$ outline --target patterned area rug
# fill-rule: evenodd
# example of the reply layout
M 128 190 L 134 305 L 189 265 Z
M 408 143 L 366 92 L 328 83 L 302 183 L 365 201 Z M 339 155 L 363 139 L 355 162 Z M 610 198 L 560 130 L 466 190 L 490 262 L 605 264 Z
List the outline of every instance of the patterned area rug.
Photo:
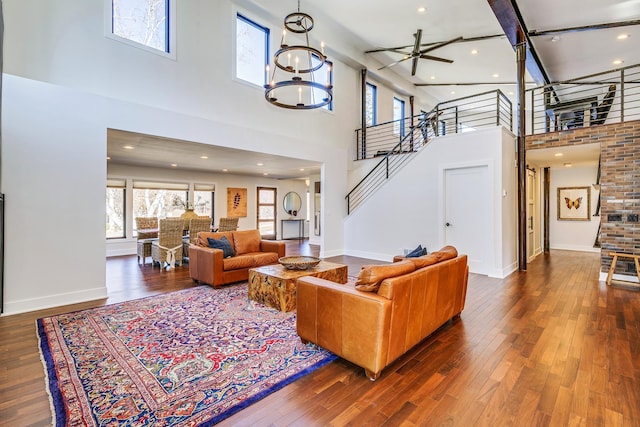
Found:
M 335 359 L 334 355 L 316 346 L 302 344 L 295 330 L 295 312 L 283 313 L 248 300 L 246 283 L 215 290 L 205 286 L 88 310 L 39 319 L 37 325 L 41 352 L 56 425 L 126 426 L 203 426 L 215 424 L 271 393 Z

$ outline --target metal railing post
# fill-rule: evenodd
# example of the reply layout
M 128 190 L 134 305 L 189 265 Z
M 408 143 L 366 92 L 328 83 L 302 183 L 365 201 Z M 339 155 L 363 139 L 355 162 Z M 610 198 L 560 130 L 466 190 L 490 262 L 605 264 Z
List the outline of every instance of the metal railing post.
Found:
M 498 90 L 496 90 L 496 126 L 500 126 L 500 91 Z
M 458 106 L 455 106 L 455 133 L 458 133 L 459 123 L 459 115 Z
M 620 122 L 624 122 L 624 109 L 625 111 L 624 104 L 625 100 L 624 99 L 625 76 L 624 70 L 623 68 L 621 71 L 620 82 L 621 82 L 620 93 L 620 112 L 621 110 Z

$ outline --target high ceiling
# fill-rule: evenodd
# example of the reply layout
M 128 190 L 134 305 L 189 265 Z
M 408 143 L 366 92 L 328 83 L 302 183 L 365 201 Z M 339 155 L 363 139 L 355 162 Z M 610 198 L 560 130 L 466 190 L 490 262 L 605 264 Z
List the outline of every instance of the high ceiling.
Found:
M 300 0 L 300 11 L 311 14 L 316 20 L 311 42 L 328 41 L 327 54 L 344 60 L 347 56 L 352 65 L 365 64 L 372 74 L 393 72 L 415 84 L 429 85 L 423 89 L 440 101 L 498 88 L 515 100 L 516 61 L 514 51 L 488 1 L 484 0 L 348 0 Z M 640 51 L 637 47 L 640 36 L 640 0 L 514 0 L 518 7 L 542 66 L 551 81 L 559 81 L 640 63 Z M 228 169 L 248 174 L 263 174 L 255 165 L 260 162 L 274 164 L 274 177 L 304 177 L 307 172 L 318 173 L 319 166 L 300 161 L 225 149 L 219 155 L 209 154 L 210 167 L 216 170 Z M 423 44 L 443 42 L 461 36 L 466 39 L 488 36 L 503 35 L 482 40 L 454 43 L 433 51 L 432 55 L 453 60 L 452 64 L 420 59 L 415 76 L 411 76 L 411 59 L 380 72 L 376 69 L 402 59 L 402 55 L 394 52 L 363 53 L 371 49 L 407 46 L 410 51 L 414 43 L 414 33 L 421 28 Z M 236 0 L 242 6 L 269 15 L 276 23 L 299 8 L 296 0 Z M 192 149 L 194 154 L 204 149 L 200 144 L 192 146 L 182 141 L 180 156 L 167 156 L 160 150 L 151 150 L 145 161 L 152 162 L 156 152 L 158 165 L 165 167 L 170 157 L 179 158 L 184 167 L 199 169 L 201 161 L 198 156 L 186 154 Z M 525 79 L 533 86 L 533 78 L 528 73 Z M 332 47 L 331 40 L 339 42 Z M 618 39 L 623 33 L 627 38 Z M 614 65 L 615 60 L 624 61 Z M 114 156 L 110 147 L 109 155 Z

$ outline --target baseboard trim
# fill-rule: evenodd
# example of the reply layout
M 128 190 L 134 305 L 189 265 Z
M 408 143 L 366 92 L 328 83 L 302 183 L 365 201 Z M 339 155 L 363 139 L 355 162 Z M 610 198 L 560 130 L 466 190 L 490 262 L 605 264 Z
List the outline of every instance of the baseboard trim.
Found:
M 5 300 L 3 317 L 6 316 L 24 313 L 39 310 L 80 303 L 108 298 L 106 285 L 105 287 L 95 288 L 76 292 L 72 292 L 61 294 L 51 295 L 35 298 L 11 302 Z

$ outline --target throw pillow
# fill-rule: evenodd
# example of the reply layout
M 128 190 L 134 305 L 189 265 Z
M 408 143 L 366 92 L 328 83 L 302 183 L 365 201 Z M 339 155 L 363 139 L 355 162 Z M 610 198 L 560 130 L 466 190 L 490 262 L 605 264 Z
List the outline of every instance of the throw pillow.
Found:
M 404 261 L 396 262 L 391 264 L 381 265 L 366 265 L 362 267 L 355 284 L 355 288 L 361 291 L 377 292 L 381 283 L 384 279 L 397 276 L 415 271 L 415 267 L 411 261 L 406 260 Z
M 417 257 L 421 256 L 426 255 L 427 251 L 426 247 L 424 248 L 423 249 L 421 245 L 417 245 L 419 246 L 413 250 L 404 257 L 409 258 Z
M 208 239 L 209 247 L 223 250 L 223 257 L 225 258 L 232 257 L 236 255 L 231 244 L 224 235 L 221 239 L 206 238 Z

